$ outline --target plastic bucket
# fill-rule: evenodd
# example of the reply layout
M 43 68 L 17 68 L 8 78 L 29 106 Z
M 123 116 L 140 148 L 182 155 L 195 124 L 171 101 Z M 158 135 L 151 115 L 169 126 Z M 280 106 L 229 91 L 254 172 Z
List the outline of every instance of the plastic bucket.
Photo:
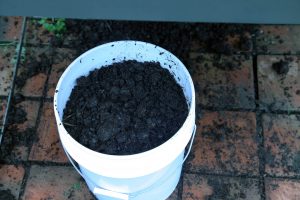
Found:
M 119 41 L 101 45 L 90 50 L 80 56 L 70 64 L 61 77 L 57 85 L 54 97 L 54 110 L 60 138 L 62 144 L 67 156 L 75 168 L 82 176 L 85 180 L 89 188 L 97 198 L 102 200 L 123 199 L 146 200 L 164 200 L 172 193 L 178 183 L 184 161 L 189 153 L 195 133 L 195 95 L 193 82 L 187 70 L 181 61 L 172 54 L 164 49 L 149 43 L 134 41 Z M 64 127 L 62 123 L 63 110 L 74 86 L 77 78 L 83 75 L 88 75 L 91 70 L 124 60 L 151 61 L 157 61 L 173 75 L 178 83 L 181 85 L 189 106 L 189 112 L 186 120 L 182 126 L 174 136 L 160 146 L 145 152 L 131 155 L 120 156 L 103 154 L 90 150 L 79 143 L 70 136 Z M 184 155 L 186 147 L 191 139 L 187 154 Z

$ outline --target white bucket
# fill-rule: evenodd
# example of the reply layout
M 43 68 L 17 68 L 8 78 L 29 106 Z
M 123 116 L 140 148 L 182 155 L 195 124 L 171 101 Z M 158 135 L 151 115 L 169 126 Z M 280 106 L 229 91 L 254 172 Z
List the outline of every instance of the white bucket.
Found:
M 54 97 L 54 108 L 60 139 L 66 154 L 75 168 L 82 176 L 85 180 L 89 188 L 98 199 L 109 200 L 118 199 L 151 200 L 164 200 L 172 193 L 179 181 L 183 163 L 187 156 L 191 147 L 195 132 L 195 95 L 193 82 L 187 70 L 181 61 L 168 51 L 152 44 L 136 41 L 119 41 L 101 45 L 90 50 L 80 56 L 70 64 L 61 77 L 58 83 Z M 189 112 L 186 120 L 182 126 L 174 136 L 160 146 L 145 152 L 131 155 L 120 156 L 103 154 L 96 152 L 85 147 L 72 138 L 68 133 L 62 124 L 63 111 L 78 77 L 89 74 L 93 69 L 114 63 L 124 61 L 124 60 L 151 61 L 159 62 L 161 66 L 169 70 L 174 76 L 176 80 L 182 87 L 189 106 Z M 184 158 L 184 153 L 185 149 L 190 140 L 191 140 L 188 152 Z M 77 164 L 73 164 L 75 160 Z

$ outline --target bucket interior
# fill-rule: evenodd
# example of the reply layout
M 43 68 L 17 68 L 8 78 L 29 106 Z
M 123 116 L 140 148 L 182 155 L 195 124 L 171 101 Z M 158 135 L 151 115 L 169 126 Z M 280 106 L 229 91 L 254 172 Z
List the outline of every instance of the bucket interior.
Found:
M 76 83 L 76 79 L 83 75 L 86 76 L 94 69 L 103 67 L 110 64 L 127 60 L 136 60 L 140 62 L 151 61 L 159 62 L 162 67 L 168 69 L 178 83 L 182 88 L 190 110 L 192 97 L 192 92 L 187 71 L 181 62 L 174 55 L 159 47 L 148 43 L 129 41 L 121 41 L 119 42 L 109 43 L 95 48 L 78 57 L 67 69 L 62 76 L 55 93 L 60 93 L 59 95 L 55 94 L 55 108 L 58 112 L 60 120 L 62 120 L 63 112 L 72 90 Z

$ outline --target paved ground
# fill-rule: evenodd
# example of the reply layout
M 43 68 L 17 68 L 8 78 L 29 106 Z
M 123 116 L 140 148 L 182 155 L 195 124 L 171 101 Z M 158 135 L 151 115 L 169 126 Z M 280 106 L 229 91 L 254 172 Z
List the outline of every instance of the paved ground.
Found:
M 184 167 L 180 183 L 169 200 L 236 199 L 300 200 L 300 194 L 300 26 L 251 25 L 254 33 L 245 31 L 246 36 L 230 34 L 225 40 L 231 51 L 220 51 L 210 47 L 206 38 L 201 37 L 192 40 L 188 43 L 190 47 L 183 57 L 195 83 L 197 102 L 197 134 L 190 157 Z M 62 72 L 78 54 L 78 50 L 70 45 L 55 45 L 50 42 L 53 35 L 39 26 L 35 26 L 32 19 L 27 19 L 25 34 L 21 36 L 23 19 L 19 17 L 0 17 L 0 113 L 1 127 L 7 105 L 9 92 L 19 44 L 23 36 L 23 48 L 21 53 L 17 80 L 20 79 L 14 91 L 14 101 L 9 109 L 12 120 L 8 121 L 7 128 L 4 134 L 4 145 L 10 144 L 8 140 L 12 140 L 11 150 L 0 163 L 0 191 L 8 190 L 16 199 L 28 200 L 55 199 L 93 199 L 84 182 L 71 166 L 64 154 L 59 140 L 52 108 L 52 99 L 55 86 Z M 207 24 L 197 24 L 199 30 L 212 28 L 212 37 L 219 37 L 216 29 Z M 281 60 L 288 67 L 282 71 L 274 69 Z M 28 68 L 33 67 L 37 70 L 28 73 Z M 242 47 L 247 42 L 247 49 Z M 69 41 L 77 41 L 74 37 Z

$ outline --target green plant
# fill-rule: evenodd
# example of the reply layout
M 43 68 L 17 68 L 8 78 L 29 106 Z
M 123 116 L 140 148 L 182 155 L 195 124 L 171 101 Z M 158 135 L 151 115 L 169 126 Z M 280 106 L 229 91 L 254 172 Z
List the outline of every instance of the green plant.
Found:
M 55 34 L 57 36 L 62 36 L 62 35 L 66 30 L 66 26 L 65 19 L 61 18 L 56 19 L 52 18 L 43 18 L 38 21 L 39 25 L 40 24 L 48 31 Z
M 80 182 L 76 182 L 78 183 L 74 183 L 72 186 L 72 189 L 76 191 L 81 191 L 81 183 Z

